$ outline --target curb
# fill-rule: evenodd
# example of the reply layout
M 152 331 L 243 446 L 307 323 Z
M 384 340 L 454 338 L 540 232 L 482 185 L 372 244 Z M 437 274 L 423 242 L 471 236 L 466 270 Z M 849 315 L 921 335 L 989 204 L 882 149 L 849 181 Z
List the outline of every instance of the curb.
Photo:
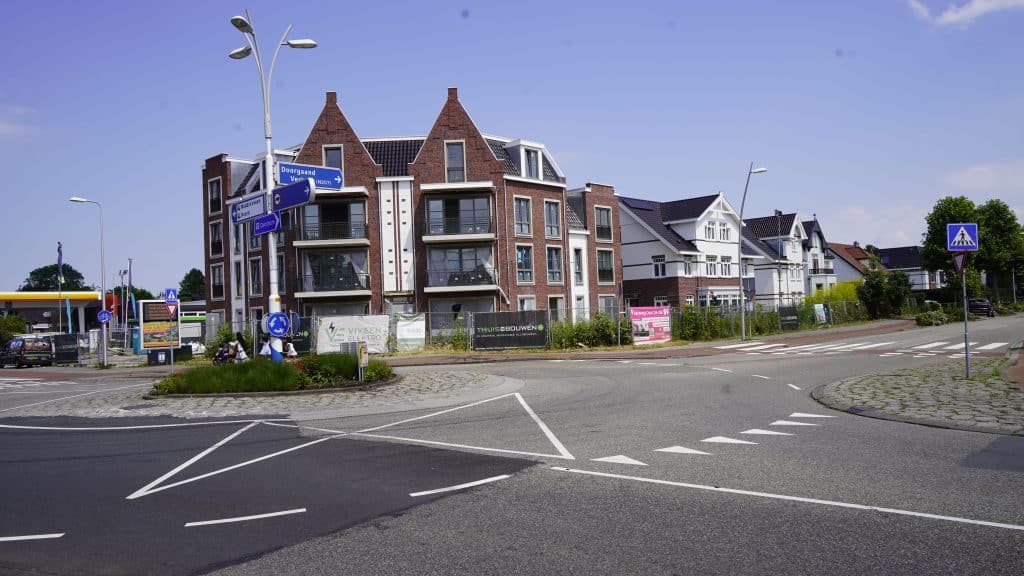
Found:
M 165 394 L 155 395 L 146 393 L 142 398 L 148 400 L 206 398 L 254 398 L 284 396 L 296 396 L 365 391 L 399 383 L 403 379 L 403 375 L 395 375 L 390 379 L 360 386 L 347 386 L 316 389 L 280 391 L 251 392 L 196 394 Z

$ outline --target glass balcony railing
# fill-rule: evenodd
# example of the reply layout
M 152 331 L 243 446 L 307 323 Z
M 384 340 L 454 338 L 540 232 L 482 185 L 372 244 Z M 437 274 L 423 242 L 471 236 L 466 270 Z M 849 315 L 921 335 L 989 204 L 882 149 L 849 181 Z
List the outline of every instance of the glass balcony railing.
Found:
M 456 270 L 444 268 L 428 268 L 428 287 L 447 287 L 491 285 L 497 284 L 494 266 L 477 265 L 476 267 L 466 270 Z
M 809 274 L 814 275 L 829 275 L 834 274 L 834 268 L 830 267 L 825 267 L 819 268 L 815 267 L 809 269 Z
M 303 225 L 299 235 L 299 240 L 330 240 L 363 239 L 367 238 L 367 229 L 365 223 L 359 222 L 355 223 L 343 222 L 308 222 Z
M 493 232 L 489 218 L 428 218 L 426 221 L 426 235 L 446 235 L 469 234 L 483 234 Z
M 347 270 L 345 271 L 333 271 L 329 273 L 322 273 L 302 275 L 298 279 L 298 292 L 320 292 L 370 290 L 370 278 L 369 274 Z

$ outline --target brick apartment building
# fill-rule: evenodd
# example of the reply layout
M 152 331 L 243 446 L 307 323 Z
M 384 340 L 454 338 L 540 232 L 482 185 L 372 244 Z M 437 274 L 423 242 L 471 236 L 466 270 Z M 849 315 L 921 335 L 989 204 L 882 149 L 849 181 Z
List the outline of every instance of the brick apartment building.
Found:
M 544 144 L 520 139 L 511 140 L 482 134 L 459 102 L 456 88 L 450 88 L 443 108 L 426 136 L 360 139 L 340 109 L 335 92 L 327 92 L 325 104 L 304 143 L 295 149 L 275 150 L 276 160 L 341 168 L 345 179 L 339 191 L 318 190 L 314 203 L 282 213 L 283 230 L 260 237 L 252 234 L 249 224 L 232 225 L 230 207 L 244 195 L 263 190 L 262 158 L 247 161 L 222 154 L 206 159 L 202 172 L 208 314 L 225 321 L 258 320 L 267 308 L 269 281 L 265 242 L 275 242 L 282 309 L 305 315 L 352 315 L 397 312 L 431 312 L 431 327 L 439 327 L 459 312 L 550 309 L 563 319 L 572 308 L 578 316 L 616 308 L 620 279 L 619 203 L 612 187 L 595 183 L 568 190 L 565 177 Z

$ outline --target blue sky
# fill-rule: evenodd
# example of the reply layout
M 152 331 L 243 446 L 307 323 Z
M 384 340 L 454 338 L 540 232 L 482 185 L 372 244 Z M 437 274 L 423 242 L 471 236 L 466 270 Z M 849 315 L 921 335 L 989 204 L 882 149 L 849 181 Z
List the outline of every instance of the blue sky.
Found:
M 254 63 L 225 57 L 245 40 L 227 21 L 248 7 L 266 52 L 290 23 L 293 38 L 314 38 L 318 49 L 282 51 L 271 88 L 274 142 L 278 148 L 303 142 L 331 89 L 356 131 L 363 137 L 422 135 L 429 130 L 451 86 L 458 86 L 460 98 L 483 132 L 545 142 L 574 186 L 590 181 L 612 184 L 620 194 L 665 201 L 723 191 L 738 208 L 749 161 L 770 169 L 752 180 L 746 215 L 770 215 L 775 208 L 817 216 L 829 241 L 896 246 L 919 243 L 926 213 L 942 196 L 963 194 L 977 202 L 999 197 L 1024 216 L 1024 42 L 1024 0 L 705 1 L 601 3 L 521 0 L 512 4 L 466 0 L 350 2 L 316 2 L 21 2 L 3 7 L 7 47 L 0 56 L 0 159 L 4 257 L 0 272 L 0 290 L 15 290 L 31 269 L 55 262 L 57 241 L 63 241 L 65 260 L 99 285 L 97 208 L 66 201 L 75 194 L 104 203 L 107 283 L 133 258 L 136 284 L 155 292 L 176 285 L 189 268 L 203 266 L 201 162 L 220 152 L 249 158 L 262 152 L 262 109 Z

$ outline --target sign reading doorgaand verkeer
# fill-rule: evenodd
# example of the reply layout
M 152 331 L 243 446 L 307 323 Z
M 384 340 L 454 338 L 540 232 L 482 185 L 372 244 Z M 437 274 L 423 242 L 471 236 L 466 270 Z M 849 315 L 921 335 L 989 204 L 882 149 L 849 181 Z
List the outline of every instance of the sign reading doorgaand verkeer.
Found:
M 337 168 L 320 166 L 278 162 L 278 181 L 283 185 L 289 184 L 309 178 L 313 179 L 316 188 L 320 189 L 339 190 L 344 186 L 343 171 Z
M 177 313 L 172 316 L 169 312 L 164 300 L 142 300 L 138 302 L 139 308 L 139 321 L 141 329 L 142 349 L 169 348 L 176 348 L 181 346 L 180 337 L 180 317 Z
M 547 325 L 547 310 L 534 311 L 502 312 L 482 312 L 473 314 L 473 338 L 472 343 L 474 349 L 497 349 L 545 347 L 548 342 L 549 327 Z

